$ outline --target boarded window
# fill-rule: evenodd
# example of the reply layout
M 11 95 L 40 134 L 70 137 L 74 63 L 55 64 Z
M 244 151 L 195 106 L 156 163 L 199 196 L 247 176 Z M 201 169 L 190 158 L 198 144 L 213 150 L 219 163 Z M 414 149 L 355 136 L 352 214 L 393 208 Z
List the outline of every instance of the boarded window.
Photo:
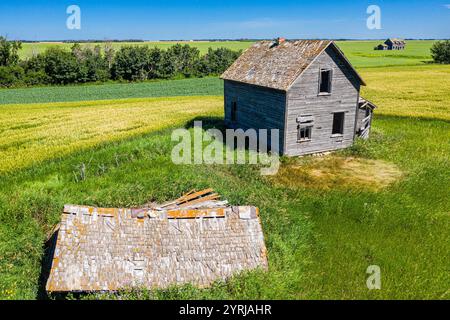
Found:
M 329 94 L 331 93 L 332 81 L 332 70 L 328 69 L 322 69 L 320 73 L 320 77 L 319 92 L 321 94 Z
M 231 120 L 232 122 L 236 122 L 237 120 L 237 102 L 235 101 L 233 101 L 231 107 Z
M 344 123 L 345 113 L 343 112 L 333 113 L 333 119 L 332 134 L 341 134 L 341 136 L 344 132 Z
M 297 122 L 299 123 L 298 130 L 298 135 L 297 139 L 299 142 L 312 140 L 311 139 L 314 119 L 312 116 L 301 116 L 297 118 Z

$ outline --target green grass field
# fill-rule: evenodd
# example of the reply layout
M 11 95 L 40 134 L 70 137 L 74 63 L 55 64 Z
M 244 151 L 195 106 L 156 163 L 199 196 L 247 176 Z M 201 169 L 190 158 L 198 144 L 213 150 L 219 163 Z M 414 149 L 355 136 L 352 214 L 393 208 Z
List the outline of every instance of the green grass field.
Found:
M 212 187 L 233 204 L 252 204 L 259 207 L 268 250 L 269 272 L 248 272 L 203 290 L 189 286 L 158 291 L 121 292 L 120 298 L 141 299 L 209 298 L 264 299 L 449 299 L 450 195 L 450 116 L 450 66 L 427 65 L 405 66 L 401 60 L 398 67 L 375 67 L 370 63 L 358 69 L 368 84 L 362 94 L 378 104 L 371 139 L 357 142 L 352 148 L 330 155 L 319 162 L 311 156 L 301 159 L 282 159 L 281 180 L 262 177 L 257 166 L 175 165 L 170 160 L 172 145 L 170 135 L 173 128 L 188 126 L 194 118 L 203 120 L 207 126 L 222 127 L 223 103 L 221 82 L 213 78 L 135 84 L 3 90 L 0 114 L 0 266 L 0 299 L 44 298 L 40 278 L 44 239 L 59 219 L 62 206 L 67 203 L 103 206 L 135 206 L 152 200 L 160 202 L 175 198 L 190 189 Z M 382 290 L 369 291 L 366 286 L 368 265 L 380 265 Z M 364 180 L 355 164 L 369 166 L 372 180 Z M 103 294 L 83 296 L 83 298 L 115 298 L 119 296 Z M 81 178 L 80 167 L 86 166 L 85 179 Z M 401 174 L 387 176 L 389 168 Z M 295 183 L 307 176 L 305 183 Z M 324 168 L 319 177 L 317 168 Z M 358 45 L 353 51 L 364 50 Z M 299 170 L 290 170 L 294 164 Z
M 126 83 L 122 84 L 118 83 L 95 85 L 85 85 L 38 87 L 0 90 L 0 104 L 41 103 L 97 100 L 120 99 L 154 97 L 177 96 L 187 96 L 194 95 L 198 96 L 215 95 L 220 95 L 223 91 L 223 82 L 219 79 L 215 77 L 207 78 L 185 79 L 178 80 L 157 81 L 134 83 Z
M 419 41 L 413 40 L 407 42 L 405 50 L 387 51 L 380 51 L 374 50 L 374 47 L 385 41 L 338 41 L 337 43 L 355 67 L 371 67 L 402 66 L 421 65 L 428 63 L 432 60 L 430 50 L 434 42 L 435 41 Z
M 137 45 L 138 46 L 147 45 L 151 47 L 157 47 L 162 49 L 166 49 L 178 43 L 183 44 L 188 44 L 199 49 L 200 53 L 203 54 L 207 52 L 210 47 L 214 49 L 222 47 L 226 47 L 235 50 L 245 49 L 252 44 L 252 42 L 246 41 L 197 41 L 193 42 L 189 41 L 157 41 L 153 42 L 112 42 L 111 44 L 117 51 L 121 46 L 132 45 Z M 22 58 L 27 58 L 44 51 L 48 48 L 53 47 L 61 47 L 70 50 L 73 44 L 69 43 L 24 43 L 20 54 Z M 97 45 L 104 46 L 102 43 L 84 43 L 81 45 L 93 47 Z

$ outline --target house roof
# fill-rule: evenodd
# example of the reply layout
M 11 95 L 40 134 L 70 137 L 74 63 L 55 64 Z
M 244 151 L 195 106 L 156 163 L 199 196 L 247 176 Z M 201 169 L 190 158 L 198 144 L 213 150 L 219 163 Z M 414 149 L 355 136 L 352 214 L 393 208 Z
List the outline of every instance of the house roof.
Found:
M 405 44 L 405 40 L 396 38 L 390 38 L 386 40 L 385 43 L 389 42 L 389 41 L 393 43 L 394 44 L 399 45 L 403 45 Z
M 365 108 L 367 107 L 373 110 L 374 109 L 378 108 L 377 107 L 374 103 L 360 96 L 359 101 L 359 108 Z
M 246 206 L 238 207 L 224 206 L 224 202 L 219 202 L 204 198 L 208 208 L 202 208 L 198 200 L 193 201 L 191 206 L 184 205 L 155 209 L 100 208 L 68 205 L 64 207 L 49 278 L 47 282 L 47 292 L 67 292 L 114 291 L 135 286 L 149 288 L 165 288 L 171 285 L 190 283 L 200 286 L 206 286 L 219 279 L 225 279 L 239 271 L 258 268 L 267 268 L 266 249 L 257 208 Z
M 352 66 L 341 50 L 337 47 L 333 41 L 325 40 L 299 40 L 297 41 L 286 41 L 278 43 L 271 41 L 262 41 L 256 43 L 245 51 L 221 76 L 222 79 L 234 81 L 271 88 L 284 91 L 287 91 L 294 82 L 312 63 L 320 54 L 330 46 L 334 48 L 343 59 L 363 85 L 365 85 L 364 81 Z

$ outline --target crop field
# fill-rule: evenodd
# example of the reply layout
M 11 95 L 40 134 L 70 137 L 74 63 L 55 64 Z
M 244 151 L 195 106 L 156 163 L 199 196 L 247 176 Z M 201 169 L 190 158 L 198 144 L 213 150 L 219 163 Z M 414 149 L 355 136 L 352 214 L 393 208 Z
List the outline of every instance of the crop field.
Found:
M 248 41 L 179 41 L 156 41 L 152 42 L 111 42 L 111 46 L 116 50 L 123 46 L 129 45 L 138 46 L 147 45 L 151 47 L 157 47 L 162 49 L 166 49 L 178 43 L 181 44 L 188 44 L 199 49 L 200 53 L 203 54 L 207 52 L 209 47 L 210 48 L 214 49 L 222 47 L 226 47 L 233 50 L 243 50 L 250 46 L 253 42 Z M 73 44 L 69 43 L 55 43 L 48 42 L 44 43 L 24 43 L 21 52 L 21 57 L 26 58 L 42 52 L 51 47 L 61 47 L 69 50 Z M 81 45 L 93 47 L 97 45 L 104 46 L 104 43 L 84 43 Z
M 37 87 L 0 90 L 0 104 L 19 104 L 57 102 L 70 102 L 96 100 L 139 98 L 175 96 L 199 96 L 220 95 L 223 91 L 223 82 L 219 79 L 215 77 L 203 78 L 161 81 L 154 81 L 135 83 L 88 85 Z
M 176 142 L 171 141 L 172 129 L 182 127 L 191 128 L 193 120 L 202 120 L 205 127 L 222 128 L 223 107 L 222 84 L 217 78 L 194 79 L 128 84 L 1 90 L 0 98 L 0 299 L 31 299 L 47 297 L 43 290 L 42 263 L 46 252 L 43 245 L 50 231 L 59 220 L 62 206 L 67 203 L 101 206 L 133 207 L 150 201 L 160 202 L 175 198 L 190 189 L 213 188 L 233 204 L 251 204 L 259 207 L 268 251 L 269 272 L 254 271 L 238 275 L 225 282 L 217 282 L 211 288 L 199 289 L 189 285 L 154 291 L 125 291 L 118 294 L 90 294 L 80 298 L 168 299 L 449 299 L 450 195 L 450 66 L 428 64 L 419 62 L 406 66 L 402 58 L 393 66 L 374 67 L 372 57 L 357 69 L 368 84 L 361 94 L 377 104 L 371 139 L 358 142 L 351 148 L 322 157 L 283 158 L 277 177 L 261 177 L 258 165 L 175 165 L 171 160 L 171 151 Z M 370 291 L 366 286 L 368 265 L 380 265 L 382 289 Z M 366 51 L 374 45 L 356 43 L 351 52 Z

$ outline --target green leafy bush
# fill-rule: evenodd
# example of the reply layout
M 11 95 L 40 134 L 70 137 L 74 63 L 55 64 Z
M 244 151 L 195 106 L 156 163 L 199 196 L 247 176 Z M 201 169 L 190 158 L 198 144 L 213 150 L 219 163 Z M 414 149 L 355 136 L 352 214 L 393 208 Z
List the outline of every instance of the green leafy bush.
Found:
M 450 64 L 450 40 L 447 40 L 443 41 L 439 41 L 435 43 L 431 49 L 431 53 L 434 61 L 437 63 L 446 64 Z
M 22 43 L 18 41 L 9 41 L 4 37 L 0 36 L 0 66 L 9 66 L 16 65 L 19 61 L 19 56 L 18 52 L 22 47 Z
M 18 66 L 0 66 L 0 87 L 5 87 L 7 88 L 17 86 L 23 84 L 24 71 L 22 67 Z

